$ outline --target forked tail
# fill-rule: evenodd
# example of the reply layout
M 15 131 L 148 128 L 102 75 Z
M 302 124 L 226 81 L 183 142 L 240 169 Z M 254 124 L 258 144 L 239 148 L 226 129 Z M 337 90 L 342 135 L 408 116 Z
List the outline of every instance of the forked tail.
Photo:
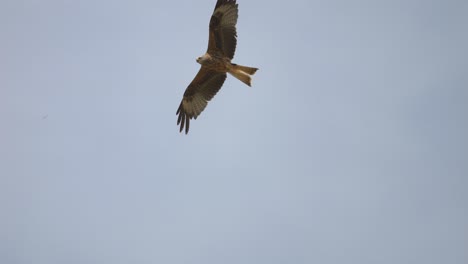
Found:
M 232 64 L 232 67 L 229 73 L 244 83 L 249 86 L 251 86 L 251 82 L 252 78 L 251 76 L 255 74 L 258 69 L 259 68 L 250 67 L 234 64 Z

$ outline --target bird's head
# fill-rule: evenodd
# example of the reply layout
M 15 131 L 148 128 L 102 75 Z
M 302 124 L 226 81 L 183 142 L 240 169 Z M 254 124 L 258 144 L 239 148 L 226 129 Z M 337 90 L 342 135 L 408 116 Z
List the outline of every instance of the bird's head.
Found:
M 202 56 L 197 58 L 196 60 L 199 64 L 203 64 L 202 65 L 207 63 L 209 62 L 211 57 L 210 56 L 209 54 L 205 54 Z

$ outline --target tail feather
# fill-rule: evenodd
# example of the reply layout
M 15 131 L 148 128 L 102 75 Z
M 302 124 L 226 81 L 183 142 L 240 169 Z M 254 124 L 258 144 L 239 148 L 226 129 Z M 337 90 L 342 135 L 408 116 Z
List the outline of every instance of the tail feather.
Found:
M 258 68 L 243 66 L 242 65 L 232 64 L 232 69 L 228 72 L 238 79 L 244 83 L 249 86 L 251 86 L 251 79 L 252 81 L 251 75 L 254 75 L 258 69 Z
M 254 75 L 258 69 L 258 68 L 251 67 L 245 66 L 234 64 L 233 64 L 235 68 L 236 68 L 250 75 Z

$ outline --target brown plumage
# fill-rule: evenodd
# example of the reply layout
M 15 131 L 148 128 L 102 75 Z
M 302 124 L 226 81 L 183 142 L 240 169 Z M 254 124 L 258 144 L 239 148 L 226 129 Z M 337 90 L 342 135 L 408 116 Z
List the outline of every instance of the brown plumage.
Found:
M 185 129 L 185 133 L 188 134 L 191 118 L 196 119 L 205 108 L 210 100 L 215 96 L 222 86 L 226 78 L 226 73 L 229 73 L 249 86 L 251 86 L 251 76 L 259 69 L 250 67 L 238 65 L 230 62 L 234 56 L 237 43 L 237 36 L 236 25 L 238 17 L 238 5 L 235 0 L 218 0 L 210 20 L 209 29 L 209 39 L 207 52 L 201 57 L 197 58 L 197 62 L 201 64 L 201 68 L 193 80 L 187 88 L 176 114 L 178 117 L 177 124 L 180 125 L 180 133 Z

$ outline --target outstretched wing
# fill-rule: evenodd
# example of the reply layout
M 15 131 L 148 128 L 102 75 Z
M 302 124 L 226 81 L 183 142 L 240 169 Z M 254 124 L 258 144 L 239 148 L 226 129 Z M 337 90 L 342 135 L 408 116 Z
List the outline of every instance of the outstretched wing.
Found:
M 210 70 L 202 66 L 194 79 L 187 88 L 176 114 L 178 117 L 177 124 L 180 125 L 180 131 L 181 133 L 185 126 L 185 133 L 187 134 L 189 130 L 190 121 L 193 117 L 195 120 L 205 108 L 207 104 L 216 94 L 220 89 L 226 78 L 226 73 L 222 73 Z
M 224 56 L 225 56 L 231 59 L 234 57 L 237 42 L 237 38 L 236 25 L 238 17 L 238 5 L 235 0 L 218 0 L 211 18 L 209 28 L 209 36 L 208 53 L 222 52 Z

